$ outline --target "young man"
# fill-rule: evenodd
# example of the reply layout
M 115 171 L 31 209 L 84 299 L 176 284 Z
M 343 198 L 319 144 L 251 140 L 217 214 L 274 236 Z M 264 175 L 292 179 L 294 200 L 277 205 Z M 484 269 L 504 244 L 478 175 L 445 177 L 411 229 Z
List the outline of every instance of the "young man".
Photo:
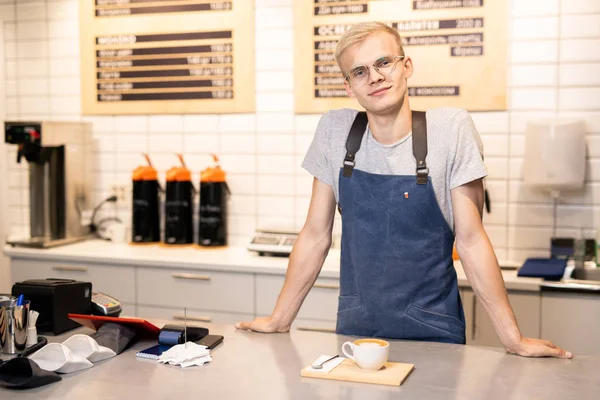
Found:
M 486 174 L 482 159 L 482 147 L 478 133 L 467 111 L 450 108 L 431 109 L 426 112 L 426 126 L 422 116 L 410 111 L 407 83 L 413 72 L 413 61 L 404 54 L 399 33 L 381 23 L 362 23 L 354 26 L 340 39 L 335 56 L 344 76 L 347 91 L 366 111 L 368 126 L 363 130 L 357 110 L 344 109 L 328 112 L 322 118 L 302 166 L 315 176 L 307 219 L 290 257 L 286 280 L 271 316 L 237 324 L 238 328 L 261 332 L 287 332 L 319 273 L 330 246 L 336 202 L 342 215 L 341 282 L 336 332 L 341 334 L 465 344 L 465 325 L 452 258 L 454 239 L 467 277 L 491 319 L 498 335 L 508 352 L 526 356 L 548 356 L 571 358 L 571 354 L 547 341 L 523 337 L 517 325 L 492 246 L 482 225 L 483 188 L 482 179 Z M 361 147 L 354 153 L 345 146 L 349 136 Z

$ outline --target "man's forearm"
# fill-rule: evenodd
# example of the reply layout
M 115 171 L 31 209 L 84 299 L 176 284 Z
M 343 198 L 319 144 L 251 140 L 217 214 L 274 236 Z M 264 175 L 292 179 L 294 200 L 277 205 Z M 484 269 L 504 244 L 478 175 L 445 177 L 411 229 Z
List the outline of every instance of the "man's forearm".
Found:
M 495 254 L 485 231 L 481 228 L 475 232 L 471 232 L 468 237 L 457 241 L 457 249 L 466 275 L 475 293 L 481 301 L 485 310 L 491 319 L 496 332 L 505 347 L 510 348 L 520 343 L 521 335 L 513 311 L 508 299 L 503 279 Z
M 304 300 L 317 278 L 330 247 L 331 243 L 331 233 L 316 236 L 309 231 L 303 229 L 296 242 L 290 257 L 288 267 L 284 284 L 275 306 L 272 316 L 282 327 L 289 327 L 295 318 Z

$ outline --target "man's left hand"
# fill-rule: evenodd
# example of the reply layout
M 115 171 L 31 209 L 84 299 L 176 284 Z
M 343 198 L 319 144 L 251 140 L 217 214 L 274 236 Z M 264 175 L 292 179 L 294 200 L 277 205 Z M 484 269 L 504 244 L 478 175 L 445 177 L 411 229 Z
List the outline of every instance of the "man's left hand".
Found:
M 555 345 L 550 341 L 532 338 L 523 337 L 518 345 L 507 349 L 507 352 L 526 357 L 552 357 L 570 359 L 572 358 L 572 353 L 561 348 Z

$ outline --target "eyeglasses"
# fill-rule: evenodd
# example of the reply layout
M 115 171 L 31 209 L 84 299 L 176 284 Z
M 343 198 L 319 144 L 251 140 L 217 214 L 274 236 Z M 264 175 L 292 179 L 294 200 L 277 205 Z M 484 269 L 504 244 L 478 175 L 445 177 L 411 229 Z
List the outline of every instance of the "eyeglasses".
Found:
M 358 86 L 366 84 L 369 79 L 370 68 L 373 67 L 380 75 L 389 76 L 395 70 L 397 63 L 405 58 L 405 56 L 386 56 L 378 59 L 370 66 L 359 66 L 352 69 L 350 71 L 345 77 L 345 78 L 350 84 Z

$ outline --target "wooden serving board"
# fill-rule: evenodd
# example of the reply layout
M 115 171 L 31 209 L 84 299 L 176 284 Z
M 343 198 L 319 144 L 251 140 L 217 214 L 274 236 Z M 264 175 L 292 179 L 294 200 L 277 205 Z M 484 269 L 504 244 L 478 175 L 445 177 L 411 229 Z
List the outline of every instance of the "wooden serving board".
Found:
M 378 371 L 370 371 L 361 369 L 355 362 L 346 358 L 343 362 L 328 373 L 318 372 L 308 370 L 309 367 L 304 368 L 301 372 L 302 377 L 365 383 L 395 386 L 400 386 L 410 374 L 414 368 L 414 364 L 409 364 L 393 362 L 388 362 Z

